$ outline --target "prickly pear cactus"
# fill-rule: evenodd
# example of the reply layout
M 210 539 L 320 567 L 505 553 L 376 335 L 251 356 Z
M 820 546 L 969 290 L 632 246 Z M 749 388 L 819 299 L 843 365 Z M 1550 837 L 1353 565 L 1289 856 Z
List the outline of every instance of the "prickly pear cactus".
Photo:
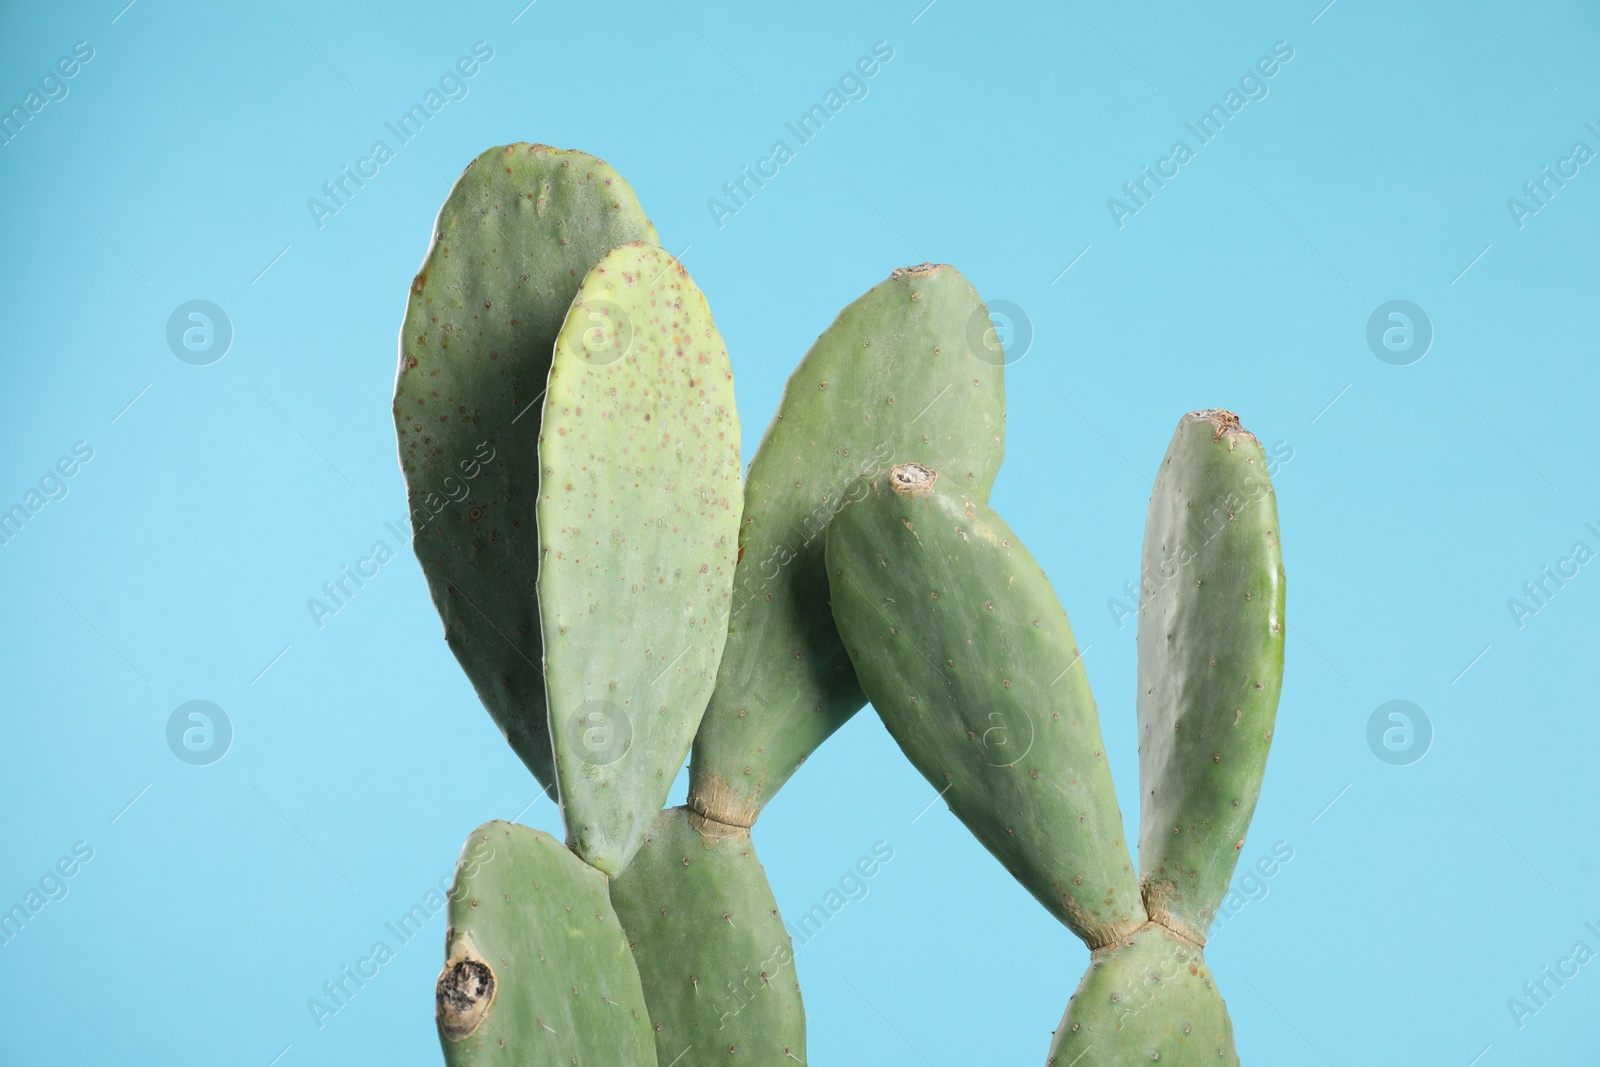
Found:
M 868 697 L 905 753 L 976 836 L 1037 899 L 1091 947 L 1091 962 L 1050 1048 L 1053 1065 L 1237 1064 L 1230 1021 L 1201 952 L 1259 795 L 1282 676 L 1284 585 L 1272 492 L 1261 448 L 1228 411 L 1192 412 L 1179 425 L 1150 502 L 1139 635 L 1141 878 L 1129 859 L 1093 700 L 1071 628 L 1038 563 L 986 501 L 1004 451 L 1003 361 L 978 293 L 950 266 L 903 267 L 842 312 L 793 373 L 743 486 L 730 362 L 702 293 L 657 238 L 622 177 L 589 155 L 518 143 L 482 154 L 453 187 L 408 301 L 393 409 L 419 556 L 451 647 L 508 741 L 547 789 L 557 785 L 568 841 L 496 820 L 473 831 L 458 868 L 435 1007 L 446 1061 L 645 1067 L 806 1061 L 805 1019 L 789 937 L 749 835 L 764 803 Z M 693 739 L 688 805 L 659 811 Z
M 1005 411 L 1001 362 L 984 342 L 992 321 L 976 291 L 952 266 L 927 264 L 900 269 L 846 308 L 815 343 L 793 374 L 748 473 L 726 653 L 693 755 L 689 806 L 721 822 L 747 826 L 808 755 L 862 706 L 865 700 L 827 610 L 828 586 L 823 561 L 824 532 L 862 474 L 911 457 L 935 465 L 979 500 L 986 500 L 1003 455 Z
M 792 946 L 747 829 L 713 823 L 682 806 L 660 812 L 644 846 L 624 873 L 611 884 L 611 897 L 634 954 L 654 1028 L 658 1062 L 683 1067 L 722 1067 L 732 1061 L 765 1064 L 806 1063 L 805 1013 L 795 972 Z
M 656 242 L 656 234 L 626 182 L 609 165 L 584 153 L 530 144 L 513 144 L 488 150 L 466 167 L 439 214 L 431 247 L 411 287 L 402 333 L 393 410 L 417 553 L 452 650 L 514 751 L 547 789 L 555 781 L 546 716 L 540 621 L 534 586 L 540 556 L 536 522 L 538 441 L 543 397 L 554 344 L 582 278 L 611 248 L 634 241 Z
M 1141 805 L 1140 864 L 1144 895 L 1154 919 L 1202 943 L 1232 876 L 1260 791 L 1273 732 L 1283 673 L 1285 586 L 1276 503 L 1262 447 L 1230 411 L 1190 412 L 1180 423 L 1164 458 L 1150 501 L 1144 544 L 1138 645 Z
M 1110 943 L 1146 922 L 1087 677 L 1066 616 L 1040 567 L 1008 525 L 964 486 L 922 463 L 905 463 L 869 478 L 864 495 L 836 516 L 827 535 L 827 564 L 834 617 L 857 674 L 882 721 L 907 756 L 969 829 L 1046 908 L 1093 948 Z
M 724 644 L 742 501 L 739 428 L 729 359 L 704 297 L 680 263 L 657 246 L 641 242 L 612 249 L 591 269 L 578 290 L 554 347 L 540 443 L 538 600 L 543 626 L 550 725 L 568 842 L 581 858 L 613 876 L 620 874 L 644 839 L 686 756 L 715 680 Z
M 605 875 L 579 860 L 557 840 L 537 830 L 497 820 L 481 825 L 467 840 L 449 898 L 446 960 L 436 985 L 436 1019 L 447 1065 L 454 1067 L 543 1063 L 600 1067 L 655 1067 L 654 1042 L 639 980 L 625 937 L 608 897 Z

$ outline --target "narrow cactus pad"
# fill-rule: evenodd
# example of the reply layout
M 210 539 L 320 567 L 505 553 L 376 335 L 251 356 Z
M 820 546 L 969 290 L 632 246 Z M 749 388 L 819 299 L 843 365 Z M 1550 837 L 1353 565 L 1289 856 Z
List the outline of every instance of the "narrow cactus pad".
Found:
M 541 486 L 537 519 L 542 552 L 538 585 L 545 649 L 549 716 L 568 842 L 582 858 L 615 877 L 639 847 L 683 763 L 715 680 L 723 649 L 742 501 L 739 428 L 729 359 L 704 297 L 679 262 L 660 248 L 641 242 L 611 250 L 586 276 L 555 345 L 540 442 Z
M 992 322 L 977 292 L 953 267 L 928 264 L 901 269 L 843 310 L 812 347 L 789 380 L 777 413 L 749 469 L 726 656 L 693 753 L 690 807 L 723 822 L 748 825 L 809 754 L 865 703 L 828 612 L 822 535 L 861 475 L 913 457 L 937 466 L 977 500 L 986 500 L 1004 453 L 1003 371 L 987 337 Z
M 468 165 L 439 213 L 433 243 L 411 287 L 403 328 L 393 409 L 414 534 L 414 546 L 453 652 L 512 748 L 547 789 L 554 781 L 541 662 L 540 627 L 534 585 L 539 560 L 535 517 L 540 406 L 554 343 L 581 280 L 602 255 L 619 244 L 657 238 L 628 184 L 610 166 L 584 153 L 525 143 L 490 149 Z
M 1041 903 L 1092 947 L 1107 943 L 1145 922 L 1087 677 L 1065 613 L 1039 565 L 1004 521 L 961 484 L 924 465 L 908 462 L 870 480 L 863 496 L 835 517 L 826 539 L 833 614 L 853 664 L 877 712 L 906 755 L 972 832 Z
M 654 1028 L 658 1062 L 683 1067 L 724 1067 L 728 1064 L 780 1065 L 806 1062 L 804 1013 L 790 941 L 747 829 L 710 822 L 681 806 L 660 812 L 645 845 L 625 872 L 611 884 L 611 896 L 634 953 Z
M 1151 917 L 1203 943 L 1216 909 L 1227 890 L 1259 794 L 1273 731 L 1283 671 L 1285 587 L 1276 504 L 1262 447 L 1231 412 L 1216 410 L 1190 413 L 1182 419 L 1168 449 L 1150 500 L 1144 543 L 1138 634 L 1138 710 L 1142 804 L 1139 856 L 1145 900 Z
M 1231 1021 L 1198 945 L 1162 927 L 1150 923 L 1113 945 L 1094 951 L 1090 966 L 1069 1004 L 1051 1045 L 1046 1067 L 1134 1067 L 1156 1063 L 1164 1067 L 1237 1067 L 1240 1061 L 1235 1048 Z
M 550 835 L 498 819 L 476 829 L 466 842 L 449 897 L 446 960 L 436 986 L 436 1019 L 448 1067 L 480 1067 L 486 1065 L 554 1064 L 599 1067 L 655 1067 L 656 1059 L 644 997 L 626 939 L 607 894 L 607 880 Z

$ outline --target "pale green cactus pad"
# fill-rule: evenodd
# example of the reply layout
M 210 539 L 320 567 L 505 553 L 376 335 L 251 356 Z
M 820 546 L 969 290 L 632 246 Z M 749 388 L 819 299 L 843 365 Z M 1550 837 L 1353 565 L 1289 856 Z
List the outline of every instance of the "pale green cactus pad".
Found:
M 496 819 L 476 829 L 466 843 L 449 898 L 446 959 L 436 985 L 436 1021 L 448 1067 L 538 1064 L 601 1067 L 656 1067 L 654 1043 L 637 970 L 607 892 L 607 879 L 546 833 Z
M 742 502 L 739 428 L 728 356 L 704 298 L 682 265 L 655 245 L 641 242 L 612 249 L 585 276 L 555 345 L 541 432 L 538 597 L 543 627 L 550 726 L 568 842 L 582 858 L 612 876 L 620 874 L 642 842 L 686 757 L 717 674 L 724 645 Z
M 546 716 L 540 622 L 534 584 L 540 558 L 536 520 L 538 441 L 542 400 L 555 340 L 583 277 L 612 247 L 637 240 L 656 242 L 656 234 L 626 182 L 609 165 L 584 153 L 528 144 L 513 144 L 488 150 L 466 167 L 439 214 L 431 248 L 411 287 L 402 333 L 393 411 L 412 518 L 414 546 L 452 650 L 511 747 L 547 789 L 555 782 Z

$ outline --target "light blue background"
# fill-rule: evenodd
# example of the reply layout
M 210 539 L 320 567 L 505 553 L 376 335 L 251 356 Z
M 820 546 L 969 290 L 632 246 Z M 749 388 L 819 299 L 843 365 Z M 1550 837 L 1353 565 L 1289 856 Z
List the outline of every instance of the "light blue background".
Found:
M 0 1062 L 87 1064 L 438 1064 L 431 998 L 444 930 L 441 916 L 319 1031 L 305 1004 L 447 872 L 473 825 L 522 812 L 538 789 L 498 735 L 445 646 L 416 561 L 384 527 L 406 514 L 389 413 L 399 319 L 437 209 L 463 165 L 487 146 L 521 139 L 587 149 L 619 167 L 709 297 L 733 357 L 749 458 L 793 364 L 841 307 L 901 263 L 952 262 L 988 297 L 1023 307 L 1036 336 L 1009 376 L 1009 454 L 993 499 L 1048 569 L 1085 650 L 1131 840 L 1137 834 L 1134 632 L 1106 606 L 1136 574 L 1149 478 L 1184 410 L 1227 405 L 1263 439 L 1294 450 L 1277 475 L 1293 629 L 1275 747 L 1245 861 L 1285 841 L 1295 854 L 1207 950 L 1248 1064 L 1594 1064 L 1600 961 L 1590 963 L 1519 1029 L 1505 1003 L 1600 923 L 1595 651 L 1600 564 L 1586 566 L 1519 630 L 1505 602 L 1582 540 L 1599 550 L 1594 302 L 1600 166 L 1589 165 L 1519 230 L 1505 202 L 1600 124 L 1594 5 L 1488 0 L 1211 5 L 815 3 L 773 11 L 715 0 L 581 6 L 569 0 L 341 5 L 110 2 L 9 6 L 0 18 L 0 103 L 9 108 L 80 39 L 95 56 L 0 154 L 5 391 L 0 507 L 10 507 L 80 439 L 95 455 L 0 553 L 5 679 L 0 906 L 10 907 L 78 840 L 95 856 L 0 954 Z M 1088 954 L 968 837 L 927 786 L 866 712 L 820 750 L 766 812 L 755 837 L 784 912 L 804 912 L 880 839 L 895 857 L 798 955 L 814 1064 L 1039 1064 Z M 495 57 L 339 214 L 316 227 L 305 204 L 480 39 Z M 879 40 L 895 57 L 745 208 L 718 228 L 705 204 Z M 1280 40 L 1295 58 L 1122 229 L 1105 205 Z M 163 338 L 173 308 L 199 297 L 223 306 L 236 329 L 231 351 L 211 367 L 180 363 Z M 219 703 L 236 729 L 225 759 L 194 768 L 166 748 L 167 716 L 191 698 Z M 1391 367 L 1366 346 L 1367 316 L 1391 298 L 1422 305 L 1436 334 L 1420 363 Z M 1367 717 L 1388 699 L 1416 701 L 1436 731 L 1425 759 L 1392 767 L 1367 748 Z M 305 601 L 381 539 L 400 553 L 319 631 Z M 521 820 L 558 831 L 557 812 L 541 800 Z

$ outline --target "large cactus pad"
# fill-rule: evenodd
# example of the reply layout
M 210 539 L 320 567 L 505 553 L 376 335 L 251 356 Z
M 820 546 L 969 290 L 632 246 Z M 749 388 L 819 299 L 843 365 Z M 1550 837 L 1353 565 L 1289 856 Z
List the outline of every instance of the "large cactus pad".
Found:
M 686 756 L 715 680 L 724 644 L 742 501 L 739 428 L 729 359 L 704 298 L 680 263 L 653 244 L 638 243 L 611 250 L 584 278 L 556 344 L 544 408 L 538 524 L 542 553 L 537 587 L 544 634 L 550 725 L 569 844 L 586 860 L 615 877 L 638 849 Z
M 539 551 L 535 519 L 540 408 L 556 337 L 583 276 L 610 248 L 636 240 L 656 241 L 656 234 L 626 182 L 606 163 L 580 152 L 514 143 L 482 153 L 463 172 L 439 214 L 432 246 L 411 287 L 403 328 L 393 409 L 414 532 L 414 546 L 452 650 L 514 751 L 548 789 L 555 780 L 546 718 L 540 623 L 534 587 Z
M 1087 677 L 1067 619 L 1040 567 L 1007 524 L 963 485 L 922 464 L 909 462 L 872 479 L 863 497 L 840 513 L 827 532 L 827 561 L 833 613 L 856 671 L 879 716 L 907 756 L 972 832 L 1033 895 L 1093 948 L 1107 943 L 1145 922 Z

